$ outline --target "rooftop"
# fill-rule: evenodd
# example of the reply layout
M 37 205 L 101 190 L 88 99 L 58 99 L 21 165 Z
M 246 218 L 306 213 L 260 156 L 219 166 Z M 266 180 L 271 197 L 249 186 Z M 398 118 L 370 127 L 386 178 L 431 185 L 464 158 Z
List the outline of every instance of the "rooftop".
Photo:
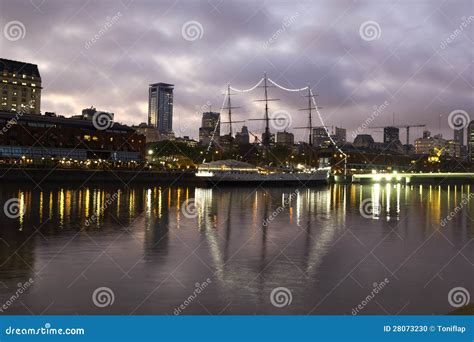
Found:
M 174 87 L 174 85 L 173 84 L 163 83 L 159 82 L 161 83 L 156 83 L 148 85 L 151 87 L 166 87 L 171 88 L 169 87 Z
M 19 123 L 24 122 L 52 123 L 57 124 L 63 124 L 69 126 L 73 126 L 87 128 L 91 128 L 95 129 L 92 120 L 85 119 L 73 118 L 61 116 L 54 116 L 35 114 L 25 114 L 19 115 L 14 112 L 0 112 L 0 120 L 10 120 L 15 118 Z M 134 129 L 129 126 L 114 122 L 112 126 L 107 130 L 118 130 L 125 131 L 134 132 Z
M 7 71 L 11 73 L 15 72 L 16 73 L 27 74 L 25 75 L 31 76 L 40 77 L 40 75 L 39 70 L 37 65 L 28 63 L 0 58 L 0 72 Z

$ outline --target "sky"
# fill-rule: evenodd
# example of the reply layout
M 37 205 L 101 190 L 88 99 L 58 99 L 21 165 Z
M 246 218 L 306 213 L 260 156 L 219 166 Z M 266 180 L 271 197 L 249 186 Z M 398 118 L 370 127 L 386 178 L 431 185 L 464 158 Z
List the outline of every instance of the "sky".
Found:
M 110 1 L 0 0 L 0 57 L 38 64 L 42 78 L 42 111 L 51 111 L 67 116 L 78 114 L 84 108 L 93 106 L 98 109 L 115 113 L 115 121 L 127 124 L 137 124 L 147 121 L 149 83 L 163 82 L 175 84 L 173 129 L 177 136 L 188 135 L 197 139 L 202 113 L 211 105 L 214 112 L 221 109 L 227 84 L 239 89 L 251 88 L 264 74 L 286 88 L 299 88 L 311 85 L 325 126 L 346 127 L 349 141 L 355 133 L 372 133 L 376 140 L 381 140 L 381 130 L 365 128 L 371 126 L 425 124 L 427 129 L 451 139 L 453 135 L 449 114 L 455 111 L 474 120 L 474 2 L 470 0 L 330 1 L 228 1 L 216 0 L 160 1 Z M 270 103 L 271 118 L 277 112 L 289 113 L 288 130 L 294 132 L 297 140 L 305 139 L 305 130 L 293 130 L 294 126 L 307 126 L 307 112 L 297 110 L 308 106 L 306 94 L 269 88 L 270 97 L 281 99 Z M 232 96 L 233 120 L 263 117 L 263 104 L 254 100 L 263 98 L 263 88 L 258 88 L 253 91 Z M 262 133 L 263 121 L 248 121 L 247 125 L 252 132 Z M 413 128 L 410 133 L 411 139 L 421 136 L 423 128 Z M 401 130 L 401 140 L 405 140 L 405 130 Z M 315 117 L 315 125 L 321 125 L 319 118 Z

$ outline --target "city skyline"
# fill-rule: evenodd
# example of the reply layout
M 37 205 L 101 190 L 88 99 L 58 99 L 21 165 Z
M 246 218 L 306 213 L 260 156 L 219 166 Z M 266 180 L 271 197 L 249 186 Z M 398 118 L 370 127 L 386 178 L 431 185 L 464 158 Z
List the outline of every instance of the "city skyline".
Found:
M 24 36 L 19 40 L 1 39 L 2 57 L 38 64 L 43 79 L 42 110 L 70 116 L 91 105 L 115 113 L 117 121 L 127 124 L 146 122 L 148 110 L 147 86 L 156 82 L 169 82 L 175 85 L 174 117 L 173 128 L 177 136 L 187 135 L 197 139 L 203 105 L 212 104 L 214 110 L 219 110 L 227 81 L 239 89 L 253 85 L 265 70 L 276 81 L 291 88 L 311 85 L 318 98 L 326 125 L 348 128 L 348 135 L 370 117 L 374 108 L 388 101 L 388 106 L 370 124 L 381 126 L 392 124 L 392 113 L 395 112 L 395 124 L 426 124 L 428 129 L 437 134 L 439 125 L 444 137 L 451 140 L 453 133 L 446 118 L 454 109 L 473 113 L 472 89 L 473 73 L 468 54 L 463 54 L 472 42 L 466 32 L 473 27 L 471 17 L 462 11 L 463 6 L 449 7 L 441 2 L 410 4 L 410 11 L 405 11 L 407 2 L 386 6 L 372 3 L 356 7 L 350 2 L 312 4 L 304 2 L 294 6 L 283 4 L 271 6 L 250 3 L 246 6 L 238 6 L 234 3 L 184 4 L 164 3 L 151 5 L 146 2 L 108 5 L 100 4 L 71 5 L 66 9 L 49 2 L 38 5 L 27 2 L 1 2 L 2 26 L 16 20 L 24 26 Z M 306 125 L 306 116 L 296 111 L 304 106 L 304 99 L 271 89 L 272 95 L 282 99 L 269 110 L 288 110 L 293 116 L 293 126 Z M 243 108 L 233 113 L 236 120 L 264 113 L 261 105 L 252 101 L 262 95 L 257 91 L 250 96 L 235 96 L 232 103 Z M 361 25 L 369 21 L 375 22 L 376 35 L 374 39 L 360 34 Z M 149 5 L 164 15 L 160 19 L 160 25 L 148 25 L 153 21 L 147 11 Z M 251 131 L 261 130 L 260 123 L 246 124 Z M 411 142 L 421 135 L 421 129 L 411 132 Z M 303 140 L 305 132 L 295 131 L 295 140 Z M 426 44 L 418 46 L 414 43 L 423 35 Z M 363 130 L 380 141 L 380 133 Z M 56 24 L 37 29 L 45 20 Z M 389 15 L 390 10 L 405 16 Z M 464 32 L 455 33 L 464 24 Z M 403 141 L 405 132 L 401 129 L 400 136 Z M 91 73 L 97 76 L 91 81 Z

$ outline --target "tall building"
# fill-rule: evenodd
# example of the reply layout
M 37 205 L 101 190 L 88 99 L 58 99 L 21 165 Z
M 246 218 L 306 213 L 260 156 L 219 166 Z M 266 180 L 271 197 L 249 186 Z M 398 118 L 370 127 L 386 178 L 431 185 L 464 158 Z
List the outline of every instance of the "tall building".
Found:
M 335 127 L 335 133 L 333 137 L 333 139 L 338 145 L 342 145 L 346 143 L 346 129 L 344 128 Z
M 312 137 L 314 138 L 312 139 L 314 147 L 326 147 L 330 146 L 331 142 L 327 131 L 325 127 L 321 126 L 322 127 L 317 127 L 313 128 Z
M 461 147 L 462 146 L 464 145 L 464 128 L 460 128 L 462 129 L 454 129 L 454 141 L 457 141 Z
M 467 136 L 468 154 L 468 160 L 472 162 L 474 162 L 474 120 L 470 122 L 467 129 Z
M 461 147 L 458 141 L 454 140 L 447 140 L 446 143 L 444 153 L 445 151 L 445 155 L 455 158 L 460 158 L 461 156 Z
M 242 126 L 241 132 L 237 132 L 235 137 L 235 141 L 237 145 L 247 145 L 250 143 L 250 139 L 249 132 L 247 126 Z
M 384 141 L 382 141 L 386 144 L 391 144 L 399 142 L 399 128 L 395 127 L 384 127 Z
M 173 93 L 174 85 L 163 83 L 157 83 L 149 85 L 149 99 L 148 120 L 148 124 L 158 129 L 159 132 L 172 132 L 173 108 Z
M 289 147 L 293 147 L 294 143 L 294 137 L 293 133 L 292 133 L 284 131 L 282 132 L 277 132 L 276 137 L 276 144 L 279 145 L 283 145 Z
M 214 139 L 219 139 L 220 133 L 220 113 L 216 112 L 204 112 L 202 116 L 202 121 L 201 126 L 199 129 L 199 140 L 200 144 L 205 145 L 209 144 L 214 133 Z
M 15 112 L 20 112 L 28 114 L 40 114 L 41 94 L 41 77 L 37 65 L 23 62 L 4 59 L 0 58 L 1 97 L 0 106 L 0 111 Z

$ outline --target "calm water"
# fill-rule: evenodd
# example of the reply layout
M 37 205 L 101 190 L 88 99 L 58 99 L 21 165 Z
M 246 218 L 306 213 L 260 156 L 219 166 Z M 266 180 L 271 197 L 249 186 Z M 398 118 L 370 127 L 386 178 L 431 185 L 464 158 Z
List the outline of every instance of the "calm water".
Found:
M 375 283 L 387 282 L 361 309 L 360 314 L 443 314 L 453 310 L 448 301 L 448 292 L 455 287 L 464 287 L 474 296 L 473 264 L 474 260 L 474 203 L 462 199 L 472 193 L 470 186 L 432 186 L 338 185 L 308 189 L 274 188 L 225 188 L 221 189 L 140 187 L 128 188 L 100 187 L 54 187 L 38 189 L 2 185 L 0 189 L 1 207 L 8 199 L 19 198 L 20 216 L 9 218 L 0 211 L 0 304 L 8 303 L 4 314 L 172 314 L 181 306 L 181 314 L 350 314 L 373 290 Z M 100 287 L 108 287 L 113 294 L 113 303 L 105 307 L 97 307 L 92 299 L 94 291 Z M 285 287 L 291 294 L 292 302 L 282 308 L 272 305 L 271 294 L 276 287 Z M 19 282 L 23 287 L 30 277 L 33 281 L 15 300 L 8 300 L 17 292 Z M 457 205 L 456 214 L 444 227 L 439 224 Z

